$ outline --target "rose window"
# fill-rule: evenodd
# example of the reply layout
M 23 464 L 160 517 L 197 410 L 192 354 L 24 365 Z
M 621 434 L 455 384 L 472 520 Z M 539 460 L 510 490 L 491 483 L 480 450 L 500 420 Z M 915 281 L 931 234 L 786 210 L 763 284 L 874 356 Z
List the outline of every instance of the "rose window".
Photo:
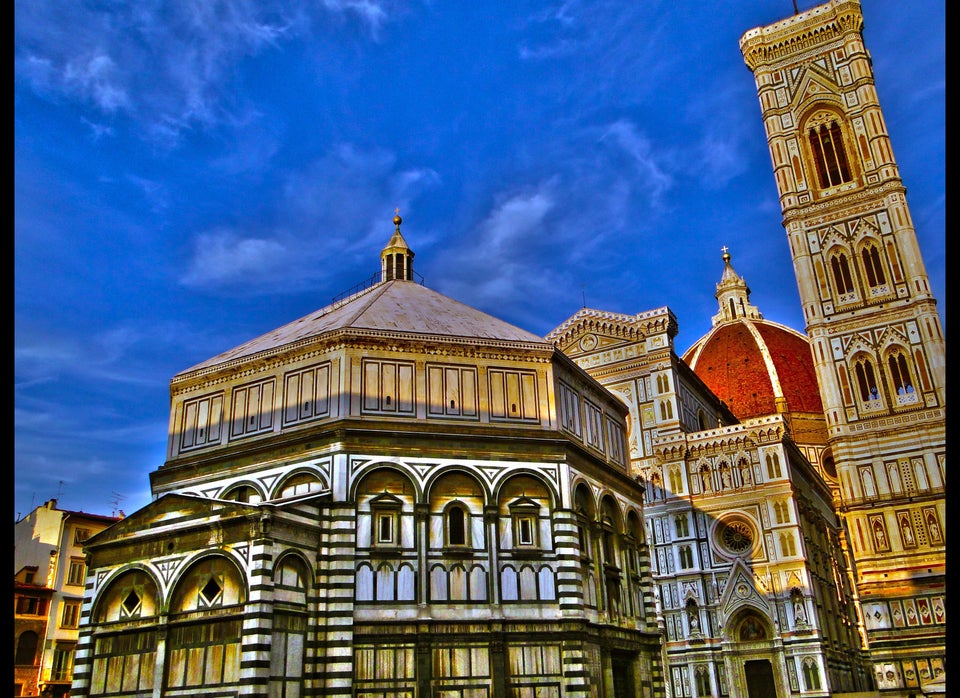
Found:
M 725 548 L 734 553 L 742 553 L 752 549 L 754 542 L 754 533 L 752 527 L 743 520 L 734 520 L 723 523 L 720 532 L 720 538 L 722 543 Z

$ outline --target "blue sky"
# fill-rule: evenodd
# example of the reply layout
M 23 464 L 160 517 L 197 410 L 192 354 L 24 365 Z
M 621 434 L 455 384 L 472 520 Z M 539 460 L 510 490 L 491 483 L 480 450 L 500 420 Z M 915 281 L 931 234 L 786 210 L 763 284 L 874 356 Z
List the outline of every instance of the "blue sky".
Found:
M 793 0 L 681 1 L 531 0 L 468 2 L 402 0 L 58 2 L 15 1 L 15 513 L 23 515 L 53 496 L 65 508 L 97 513 L 132 512 L 150 502 L 148 473 L 165 461 L 170 379 L 175 373 L 325 305 L 378 270 L 380 250 L 390 237 L 395 208 L 427 286 L 543 336 L 583 306 L 631 314 L 666 305 L 679 317 L 678 354 L 709 329 L 725 244 L 765 318 L 804 329 L 752 76 L 737 46 L 743 32 L 793 14 Z M 945 296 L 945 1 L 862 0 L 866 43 L 873 57 L 877 86 L 923 254 L 943 315 Z

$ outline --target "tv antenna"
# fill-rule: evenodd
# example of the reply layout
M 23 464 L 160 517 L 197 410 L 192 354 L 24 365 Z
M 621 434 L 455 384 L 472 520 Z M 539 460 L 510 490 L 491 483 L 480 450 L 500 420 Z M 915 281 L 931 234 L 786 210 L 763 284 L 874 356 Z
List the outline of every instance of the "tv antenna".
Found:
M 118 508 L 120 501 L 126 498 L 125 496 L 119 493 L 114 491 L 112 494 L 113 498 L 111 501 L 113 508 L 111 516 L 116 516 Z

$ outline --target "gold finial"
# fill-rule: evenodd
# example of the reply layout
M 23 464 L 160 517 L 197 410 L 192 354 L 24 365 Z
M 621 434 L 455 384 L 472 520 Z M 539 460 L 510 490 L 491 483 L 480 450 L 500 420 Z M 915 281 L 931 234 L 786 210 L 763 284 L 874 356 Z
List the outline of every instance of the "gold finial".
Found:
M 393 220 L 398 232 L 403 219 L 399 216 L 399 206 L 395 210 L 395 215 Z
M 725 244 L 720 250 L 724 253 L 723 254 L 722 258 L 724 262 L 729 262 L 731 258 L 731 256 L 728 251 L 728 248 Z

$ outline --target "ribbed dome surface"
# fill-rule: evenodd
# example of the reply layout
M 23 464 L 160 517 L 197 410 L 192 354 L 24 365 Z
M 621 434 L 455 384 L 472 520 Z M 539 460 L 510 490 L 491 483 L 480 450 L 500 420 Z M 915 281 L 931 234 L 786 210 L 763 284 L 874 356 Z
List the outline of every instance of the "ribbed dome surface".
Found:
M 740 420 L 782 412 L 823 413 L 809 341 L 807 337 L 785 326 L 764 320 L 740 318 L 714 327 L 685 353 L 683 359 L 718 397 L 723 400 Z

